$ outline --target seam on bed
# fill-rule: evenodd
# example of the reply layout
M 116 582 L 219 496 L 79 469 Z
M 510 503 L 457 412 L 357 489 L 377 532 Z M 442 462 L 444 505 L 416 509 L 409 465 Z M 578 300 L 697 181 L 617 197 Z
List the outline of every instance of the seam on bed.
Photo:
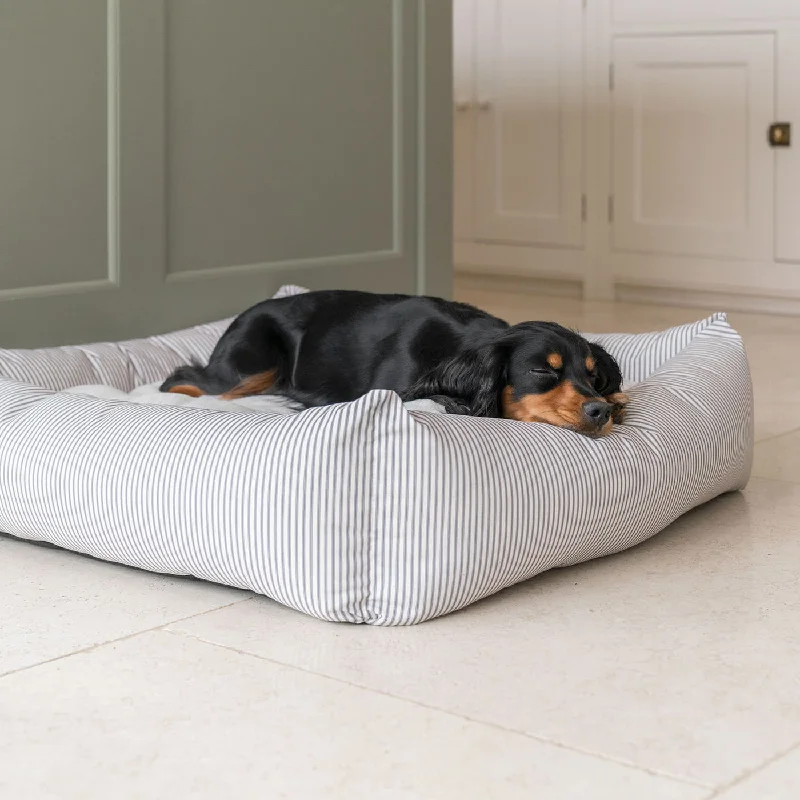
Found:
M 385 400 L 381 399 L 373 408 L 369 418 L 369 440 L 370 468 L 368 508 L 366 531 L 366 542 L 364 548 L 359 548 L 364 562 L 361 571 L 362 580 L 361 593 L 361 614 L 363 623 L 369 624 L 378 619 L 379 615 L 375 612 L 373 605 L 375 600 L 374 581 L 374 567 L 373 562 L 375 551 L 376 526 L 375 522 L 378 516 L 376 507 L 378 495 L 377 487 L 378 473 L 378 443 L 380 439 L 378 428 L 385 406 Z

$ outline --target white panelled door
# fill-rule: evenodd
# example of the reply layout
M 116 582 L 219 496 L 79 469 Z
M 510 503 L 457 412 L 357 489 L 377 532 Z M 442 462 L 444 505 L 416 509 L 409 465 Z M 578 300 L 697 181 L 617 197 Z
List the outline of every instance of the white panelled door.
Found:
M 666 23 L 692 23 L 724 20 L 725 21 L 762 19 L 771 15 L 798 16 L 800 8 L 796 0 L 668 0 L 612 0 L 611 12 L 612 22 L 619 24 L 639 24 L 648 25 Z
M 583 94 L 583 8 L 581 0 L 479 0 L 477 7 L 477 77 L 473 111 L 476 126 L 475 203 L 475 239 L 579 248 L 582 243 L 583 149 L 582 116 Z
M 772 259 L 774 155 L 767 142 L 766 133 L 774 112 L 774 38 L 766 34 L 619 37 L 614 43 L 613 122 L 613 247 L 620 251 L 746 259 Z
M 474 204 L 474 183 L 475 143 L 473 134 L 475 86 L 475 60 L 474 55 L 477 0 L 455 0 L 453 7 L 453 98 L 454 104 L 453 127 L 454 144 L 453 159 L 454 173 L 453 216 L 454 240 L 467 240 L 473 238 Z

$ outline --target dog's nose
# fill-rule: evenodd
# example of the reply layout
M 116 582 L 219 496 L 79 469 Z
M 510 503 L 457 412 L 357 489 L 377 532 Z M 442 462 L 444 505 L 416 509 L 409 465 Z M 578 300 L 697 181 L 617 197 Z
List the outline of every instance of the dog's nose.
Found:
M 592 400 L 583 404 L 582 409 L 584 417 L 589 424 L 600 429 L 609 419 L 613 409 L 613 405 L 601 400 Z

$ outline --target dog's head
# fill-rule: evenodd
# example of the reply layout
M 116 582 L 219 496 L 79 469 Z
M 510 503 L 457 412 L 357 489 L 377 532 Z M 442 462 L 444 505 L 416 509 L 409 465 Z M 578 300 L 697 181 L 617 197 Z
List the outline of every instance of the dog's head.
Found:
M 621 392 L 622 374 L 614 358 L 602 347 L 555 323 L 523 322 L 510 328 L 490 342 L 465 351 L 443 367 L 436 377 L 434 393 L 458 398 L 475 416 L 502 417 L 521 421 L 546 423 L 592 436 L 599 436 L 610 431 L 614 423 L 622 421 L 628 398 Z
M 500 410 L 503 417 L 528 422 L 543 422 L 591 435 L 600 435 L 610 431 L 614 423 L 622 421 L 628 398 L 621 393 L 622 374 L 617 363 L 605 349 L 588 341 L 578 334 L 554 323 L 523 323 L 512 328 L 496 345 L 503 365 L 500 372 L 503 385 L 500 391 Z

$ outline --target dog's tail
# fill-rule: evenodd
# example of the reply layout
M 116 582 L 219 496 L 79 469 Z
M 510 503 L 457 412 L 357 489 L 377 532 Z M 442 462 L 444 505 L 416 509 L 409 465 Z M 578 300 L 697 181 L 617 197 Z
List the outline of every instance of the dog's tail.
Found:
M 160 391 L 184 394 L 191 396 L 214 395 L 221 394 L 230 387 L 222 386 L 217 377 L 209 373 L 209 369 L 195 362 L 178 368 L 168 377 L 160 387 Z
M 277 378 L 277 370 L 273 369 L 245 377 L 229 375 L 222 375 L 211 365 L 205 367 L 195 362 L 176 369 L 160 387 L 160 392 L 178 393 L 196 397 L 207 395 L 217 395 L 229 400 L 263 393 L 272 388 Z

